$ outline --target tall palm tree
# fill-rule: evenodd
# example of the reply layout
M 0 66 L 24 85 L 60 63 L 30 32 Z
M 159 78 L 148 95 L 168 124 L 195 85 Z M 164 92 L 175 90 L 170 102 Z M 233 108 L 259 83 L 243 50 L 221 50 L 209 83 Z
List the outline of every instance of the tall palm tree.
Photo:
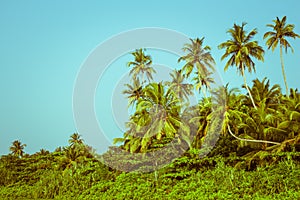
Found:
M 210 52 L 211 47 L 207 46 L 203 46 L 204 37 L 203 36 L 200 40 L 199 38 L 194 39 L 190 39 L 191 43 L 190 44 L 188 43 L 184 45 L 183 50 L 183 51 L 187 53 L 186 55 L 179 58 L 178 61 L 179 62 L 183 60 L 187 63 L 183 66 L 183 71 L 185 71 L 187 77 L 189 77 L 195 67 L 197 71 L 205 76 L 208 74 L 209 70 L 215 71 L 214 64 L 215 66 L 215 62 Z
M 26 146 L 26 144 L 22 144 L 19 140 L 15 140 L 12 144 L 12 145 L 9 149 L 14 156 L 21 157 L 24 155 L 24 151 L 23 151 Z
M 191 44 L 188 43 L 184 45 L 183 50 L 183 51 L 188 53 L 186 55 L 179 58 L 178 62 L 182 61 L 183 59 L 186 63 L 183 68 L 188 78 L 190 75 L 194 70 L 194 68 L 196 68 L 195 72 L 196 76 L 192 79 L 196 82 L 196 89 L 200 92 L 203 85 L 205 85 L 207 90 L 208 87 L 209 89 L 209 82 L 213 82 L 212 78 L 210 76 L 215 70 L 215 61 L 212 56 L 210 52 L 211 47 L 207 46 L 203 46 L 204 37 L 203 36 L 200 40 L 199 38 L 194 39 L 190 39 L 191 43 Z M 206 96 L 205 90 L 202 90 L 204 95 L 205 98 Z
M 227 42 L 222 43 L 217 47 L 220 49 L 226 49 L 226 51 L 221 58 L 223 61 L 226 57 L 230 56 L 230 57 L 225 66 L 224 71 L 226 71 L 229 66 L 236 66 L 241 75 L 243 76 L 245 88 L 246 88 L 248 92 L 254 108 L 256 108 L 256 106 L 251 93 L 248 87 L 245 74 L 245 68 L 247 68 L 249 72 L 255 71 L 255 64 L 251 57 L 253 57 L 259 60 L 264 61 L 264 51 L 262 47 L 258 45 L 258 41 L 251 41 L 253 37 L 257 34 L 257 30 L 254 29 L 248 33 L 243 29 L 246 23 L 242 23 L 242 26 L 234 24 L 233 28 L 229 29 L 227 32 L 231 35 L 231 39 L 226 41 Z
M 74 133 L 70 136 L 69 143 L 72 147 L 73 146 L 79 144 L 83 144 L 83 140 L 79 134 L 78 133 Z
M 280 56 L 282 71 L 283 76 L 286 89 L 286 94 L 288 97 L 288 86 L 286 78 L 286 74 L 285 74 L 283 57 L 282 53 L 282 49 L 285 48 L 285 52 L 287 53 L 287 49 L 290 48 L 292 52 L 294 51 L 292 47 L 288 41 L 287 42 L 286 38 L 290 37 L 294 39 L 299 38 L 300 38 L 300 36 L 294 32 L 294 29 L 295 25 L 291 24 L 286 24 L 286 21 L 287 17 L 285 16 L 280 20 L 277 16 L 275 20 L 273 20 L 274 24 L 267 24 L 267 27 L 269 27 L 273 29 L 273 31 L 269 31 L 265 33 L 263 39 L 267 39 L 266 44 L 269 50 L 271 47 L 273 52 L 276 47 L 277 47 L 278 43 L 280 43 Z
M 181 101 L 188 100 L 190 95 L 194 94 L 193 93 L 192 91 L 193 85 L 188 83 L 185 83 L 185 76 L 183 75 L 181 70 L 173 70 L 171 74 L 170 72 L 170 76 L 172 77 L 172 81 L 170 82 L 166 82 L 166 85 L 169 86 L 170 89 L 174 91 L 176 95 L 179 99 Z
M 149 81 L 153 79 L 152 74 L 157 72 L 151 67 L 152 61 L 152 59 L 150 55 L 145 55 L 145 50 L 144 50 L 141 48 L 131 53 L 134 57 L 134 61 L 131 61 L 127 63 L 128 68 L 129 67 L 132 66 L 132 68 L 130 71 L 130 76 L 131 74 L 133 76 L 133 80 L 135 80 L 139 77 L 137 76 L 141 76 L 142 85 L 144 82 L 144 75 L 146 75 L 148 80 Z

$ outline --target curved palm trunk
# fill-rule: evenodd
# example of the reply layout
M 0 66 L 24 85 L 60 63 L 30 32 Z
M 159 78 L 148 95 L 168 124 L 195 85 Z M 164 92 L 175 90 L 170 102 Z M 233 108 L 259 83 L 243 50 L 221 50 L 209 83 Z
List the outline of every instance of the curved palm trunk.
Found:
M 244 71 L 244 66 L 242 66 L 242 75 L 244 80 L 244 84 L 248 92 L 252 103 L 254 108 L 257 109 L 256 105 L 255 104 L 251 93 L 249 89 L 246 81 L 246 77 Z
M 267 143 L 272 144 L 279 145 L 282 143 L 275 142 L 264 140 L 255 140 L 240 138 L 233 134 L 230 128 L 229 124 L 227 125 L 228 131 L 230 134 L 231 135 L 235 138 L 242 141 L 251 142 L 263 143 Z
M 289 91 L 288 93 L 288 87 L 287 83 L 286 76 L 284 68 L 284 64 L 282 52 L 282 45 L 280 45 L 280 56 L 281 62 L 282 72 L 284 80 L 284 82 L 286 89 L 286 95 L 288 98 L 289 94 L 288 95 Z

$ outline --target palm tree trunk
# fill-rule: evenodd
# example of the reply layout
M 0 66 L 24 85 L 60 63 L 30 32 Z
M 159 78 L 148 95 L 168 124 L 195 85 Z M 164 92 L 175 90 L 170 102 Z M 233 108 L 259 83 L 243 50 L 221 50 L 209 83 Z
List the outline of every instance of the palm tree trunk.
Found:
M 202 92 L 204 98 L 207 99 L 206 89 L 205 88 L 201 88 Z
M 143 87 L 144 81 L 144 73 L 142 73 L 142 78 L 141 82 L 143 83 L 141 83 Z
M 229 124 L 227 125 L 228 131 L 230 134 L 231 135 L 235 138 L 242 141 L 251 142 L 264 143 L 268 143 L 276 145 L 280 145 L 281 143 L 271 141 L 263 140 L 248 139 L 240 138 L 233 134 L 230 128 Z
M 289 94 L 288 87 L 286 77 L 285 71 L 284 68 L 284 64 L 282 52 L 282 45 L 280 45 L 280 56 L 281 62 L 282 72 L 284 80 L 284 82 L 286 89 L 286 94 L 287 98 L 289 96 L 288 92 Z
M 254 108 L 257 109 L 256 105 L 255 104 L 251 93 L 248 87 L 245 74 L 244 71 L 244 66 L 242 66 L 242 75 L 244 80 L 244 84 L 248 92 L 252 103 Z

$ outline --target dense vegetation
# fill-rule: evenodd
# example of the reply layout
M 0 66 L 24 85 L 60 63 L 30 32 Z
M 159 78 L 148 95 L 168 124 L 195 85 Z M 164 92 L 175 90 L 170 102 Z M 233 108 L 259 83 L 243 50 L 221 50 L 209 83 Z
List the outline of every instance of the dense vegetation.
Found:
M 260 165 L 252 166 L 252 170 L 247 170 L 246 163 L 246 159 L 232 156 L 227 158 L 217 157 L 199 159 L 193 158 L 193 154 L 188 154 L 178 159 L 166 167 L 158 171 L 158 178 L 155 178 L 154 173 L 126 173 L 113 170 L 104 165 L 95 159 L 82 156 L 74 161 L 73 158 L 68 158 L 69 154 L 62 152 L 55 152 L 46 154 L 37 154 L 19 159 L 11 156 L 4 156 L 1 158 L 0 169 L 1 176 L 0 185 L 0 199 L 48 199 L 52 198 L 59 199 L 238 199 L 242 198 L 247 199 L 298 199 L 300 196 L 300 171 L 299 154 L 292 153 L 272 154 L 266 155 Z M 69 160 L 68 165 L 66 165 L 65 160 Z M 271 160 L 273 164 L 268 164 Z
M 23 149 L 27 146 L 15 140 L 10 148 L 11 153 L 0 158 L 0 197 L 7 199 L 30 199 L 34 198 L 79 199 L 241 199 L 300 199 L 300 94 L 297 90 L 288 88 L 283 60 L 282 49 L 293 48 L 287 40 L 288 37 L 299 38 L 300 36 L 293 32 L 294 25 L 286 24 L 286 16 L 281 19 L 277 18 L 267 26 L 273 29 L 263 35 L 267 46 L 273 50 L 280 44 L 281 68 L 286 89 L 284 94 L 279 85 L 271 85 L 267 78 L 252 80 L 252 85 L 248 86 L 245 73 L 255 71 L 255 60 L 264 61 L 264 49 L 253 39 L 258 30 L 254 29 L 248 33 L 245 29 L 246 23 L 240 25 L 234 24 L 233 28 L 229 29 L 230 39 L 217 47 L 225 50 L 222 60 L 228 58 L 224 71 L 230 66 L 235 66 L 244 80 L 243 87 L 245 94 L 237 88 L 230 89 L 228 83 L 224 86 L 214 86 L 215 81 L 212 76 L 215 70 L 215 61 L 208 46 L 204 46 L 204 38 L 191 39 L 191 43 L 184 45 L 183 49 L 186 54 L 177 61 L 184 63 L 182 69 L 175 70 L 170 74 L 172 81 L 155 83 L 152 77 L 156 71 L 151 67 L 152 59 L 143 48 L 132 53 L 134 60 L 128 63 L 133 82 L 127 84 L 124 93 L 128 97 L 129 105 L 133 111 L 127 124 L 127 130 L 122 138 L 115 138 L 115 143 L 119 143 L 120 147 L 114 146 L 102 155 L 96 155 L 91 147 L 87 146 L 78 133 L 74 133 L 69 140 L 69 146 L 58 148 L 52 153 L 43 149 L 32 155 L 25 154 Z M 198 91 L 200 98 L 198 105 L 189 105 L 189 96 Z

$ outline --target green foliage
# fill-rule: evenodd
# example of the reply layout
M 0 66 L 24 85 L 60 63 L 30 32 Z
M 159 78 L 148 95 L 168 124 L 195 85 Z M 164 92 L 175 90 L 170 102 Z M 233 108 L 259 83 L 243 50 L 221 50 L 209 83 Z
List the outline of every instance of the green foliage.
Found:
M 236 199 L 296 199 L 300 197 L 300 168 L 299 155 L 293 154 L 288 154 L 282 155 L 282 160 L 273 165 L 257 167 L 257 170 L 247 171 L 242 169 L 238 169 L 233 166 L 242 161 L 237 157 L 231 157 L 227 159 L 220 157 L 206 158 L 202 159 L 196 158 L 191 158 L 198 152 L 192 151 L 185 156 L 176 160 L 172 164 L 157 172 L 159 178 L 155 178 L 155 173 L 126 173 L 116 174 L 100 163 L 90 160 L 88 164 L 78 169 L 74 173 L 70 170 L 61 171 L 54 168 L 49 168 L 43 171 L 38 175 L 33 172 L 26 172 L 31 179 L 39 179 L 32 184 L 26 184 L 25 180 L 19 179 L 19 182 L 12 184 L 0 186 L 0 199 L 97 199 L 172 199 L 176 198 L 181 199 Z M 31 162 L 26 165 L 31 168 L 35 165 Z M 35 158 L 35 161 L 47 159 L 45 157 L 41 158 Z

